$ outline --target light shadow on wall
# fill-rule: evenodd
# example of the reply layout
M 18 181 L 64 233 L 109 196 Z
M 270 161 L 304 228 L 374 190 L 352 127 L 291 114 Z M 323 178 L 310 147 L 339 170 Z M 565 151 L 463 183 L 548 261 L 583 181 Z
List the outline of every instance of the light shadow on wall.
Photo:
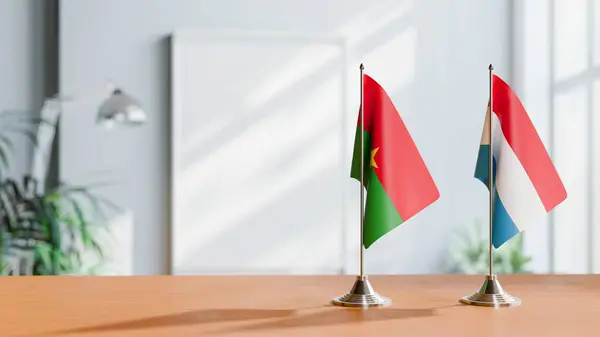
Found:
M 262 95 L 246 97 L 241 107 L 229 102 L 227 112 L 216 121 L 206 121 L 202 136 L 191 137 L 185 148 L 187 158 L 195 159 L 183 162 L 181 188 L 184 204 L 178 205 L 184 214 L 197 214 L 191 218 L 199 222 L 174 229 L 182 232 L 175 243 L 178 253 L 176 265 L 183 272 L 252 273 L 280 271 L 283 265 L 292 264 L 301 272 L 331 273 L 339 270 L 342 235 L 340 229 L 343 185 L 350 181 L 348 159 L 352 145 L 344 143 L 354 134 L 358 97 L 349 97 L 347 102 L 328 102 L 340 87 L 351 87 L 339 75 L 343 58 L 327 53 L 321 60 L 316 56 L 308 62 L 316 66 L 307 68 L 297 55 L 287 55 L 286 61 L 271 65 L 278 70 L 255 78 L 256 91 Z M 360 59 L 368 60 L 372 73 L 389 92 L 398 94 L 410 89 L 415 76 L 418 31 L 409 12 L 403 6 L 398 17 L 390 17 L 388 10 L 386 23 L 373 24 L 376 29 L 365 32 L 363 40 L 352 40 L 347 52 L 351 60 Z M 228 164 L 237 163 L 235 168 L 227 167 L 217 158 L 230 151 Z M 268 146 L 260 148 L 244 145 L 259 139 Z M 349 71 L 357 71 L 352 61 L 348 66 Z M 311 55 L 312 50 L 305 50 L 299 55 Z M 317 111 L 309 111 L 309 107 L 322 107 Z M 348 150 L 348 154 L 340 154 L 340 148 Z M 228 109 L 244 111 L 238 115 Z M 347 127 L 340 132 L 340 122 Z M 289 110 L 290 106 L 300 107 L 294 111 Z M 236 190 L 236 184 L 247 187 Z M 338 112 L 345 108 L 342 117 Z M 232 175 L 226 176 L 223 169 Z

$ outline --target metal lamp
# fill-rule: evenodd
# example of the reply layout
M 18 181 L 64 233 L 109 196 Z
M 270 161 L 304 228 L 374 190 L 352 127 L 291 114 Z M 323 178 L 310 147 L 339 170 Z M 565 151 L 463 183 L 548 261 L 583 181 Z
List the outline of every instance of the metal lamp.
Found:
M 120 124 L 128 126 L 137 126 L 145 123 L 146 119 L 146 114 L 137 100 L 130 95 L 126 93 L 120 88 L 109 85 L 108 90 L 102 90 L 102 100 L 97 111 L 96 123 L 109 127 L 115 124 Z M 48 108 L 54 111 L 56 118 L 63 110 L 64 103 L 72 103 L 84 101 L 100 95 L 96 94 L 76 95 L 57 95 L 47 100 Z M 108 96 L 105 95 L 108 91 Z
M 32 165 L 32 172 L 34 177 L 39 181 L 46 181 L 46 177 L 51 158 L 50 154 L 55 135 L 57 122 L 60 115 L 64 110 L 63 107 L 65 103 L 75 103 L 85 101 L 99 96 L 99 93 L 95 93 L 80 95 L 56 95 L 50 98 L 45 101 L 40 114 L 43 119 L 48 122 L 43 124 L 38 127 L 38 145 L 34 151 Z M 96 119 L 96 123 L 106 127 L 110 127 L 116 124 L 124 125 L 129 127 L 141 125 L 146 122 L 146 114 L 137 100 L 119 88 L 109 85 L 108 90 L 102 90 L 102 100 L 97 111 Z
M 136 126 L 145 123 L 146 119 L 146 114 L 136 99 L 117 88 L 113 90 L 109 97 L 106 98 L 101 104 L 98 110 L 97 119 L 97 123 L 110 127 L 116 123 L 131 126 Z

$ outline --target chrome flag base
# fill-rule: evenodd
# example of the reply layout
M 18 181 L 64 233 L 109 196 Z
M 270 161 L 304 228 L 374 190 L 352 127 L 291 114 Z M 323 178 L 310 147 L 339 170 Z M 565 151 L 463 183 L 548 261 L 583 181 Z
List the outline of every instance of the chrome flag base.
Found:
M 351 290 L 347 293 L 332 300 L 333 305 L 345 307 L 358 307 L 363 308 L 387 306 L 391 304 L 391 300 L 376 293 L 373 289 L 366 275 L 364 276 L 358 276 Z
M 487 275 L 479 291 L 464 297 L 460 301 L 462 304 L 491 307 L 513 307 L 521 305 L 521 299 L 512 296 L 503 290 L 495 275 Z

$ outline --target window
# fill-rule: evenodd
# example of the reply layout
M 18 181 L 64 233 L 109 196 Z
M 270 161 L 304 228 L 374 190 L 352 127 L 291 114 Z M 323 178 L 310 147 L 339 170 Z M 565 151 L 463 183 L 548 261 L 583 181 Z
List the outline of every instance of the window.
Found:
M 566 201 L 553 210 L 548 218 L 525 235 L 525 248 L 533 258 L 532 267 L 536 273 L 583 273 L 600 272 L 600 138 L 597 134 L 600 130 L 600 3 L 593 0 L 536 0 L 515 2 L 514 86 L 527 109 L 551 156 L 567 190 L 568 196 Z

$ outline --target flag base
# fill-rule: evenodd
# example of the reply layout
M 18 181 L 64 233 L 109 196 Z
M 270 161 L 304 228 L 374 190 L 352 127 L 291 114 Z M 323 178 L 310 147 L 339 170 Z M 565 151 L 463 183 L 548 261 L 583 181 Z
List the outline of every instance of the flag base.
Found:
M 374 291 L 366 275 L 364 276 L 358 276 L 351 290 L 344 295 L 334 298 L 331 303 L 336 306 L 349 307 L 358 307 L 363 308 L 387 306 L 391 304 L 391 300 L 378 294 L 378 293 Z
M 460 301 L 462 304 L 491 307 L 511 307 L 518 306 L 522 303 L 520 299 L 512 296 L 503 290 L 495 275 L 487 275 L 479 291 L 464 297 Z

